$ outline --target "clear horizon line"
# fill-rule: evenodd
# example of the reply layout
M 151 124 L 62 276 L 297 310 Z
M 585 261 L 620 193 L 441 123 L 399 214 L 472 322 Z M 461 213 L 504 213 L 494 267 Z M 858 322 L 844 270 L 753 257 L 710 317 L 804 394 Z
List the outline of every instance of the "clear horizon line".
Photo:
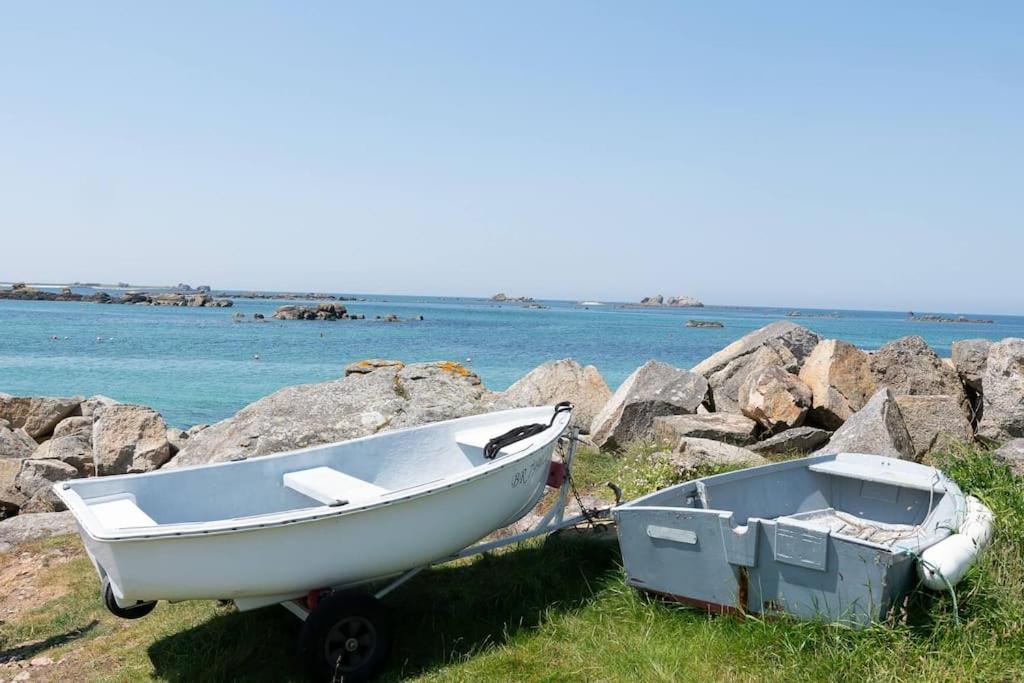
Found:
M 669 306 L 665 305 L 647 307 L 653 309 L 660 308 L 699 311 L 703 308 L 739 308 L 824 311 L 841 312 L 922 313 L 926 314 L 1019 317 L 1024 317 L 1023 313 L 996 313 L 980 311 L 945 311 L 924 309 L 910 310 L 899 308 L 849 308 L 812 305 L 722 304 L 706 303 L 702 301 L 703 307 Z M 259 293 L 300 294 L 313 294 L 320 293 L 338 296 L 400 296 L 434 298 L 492 300 L 492 296 L 427 294 L 415 293 L 339 291 L 306 289 L 301 290 L 215 287 L 210 285 L 212 291 L 240 293 L 249 292 Z M 594 301 L 604 304 L 622 304 L 632 306 L 640 306 L 639 301 L 583 298 L 548 298 L 531 296 L 535 302 L 579 303 L 583 301 Z M 96 283 L 96 286 L 83 284 L 77 286 L 98 289 L 177 289 L 177 285 L 145 285 L 128 283 L 128 288 L 116 283 Z M 0 281 L 0 286 L 24 282 L 26 285 L 40 287 L 75 287 L 75 282 L 59 283 L 31 282 L 26 280 Z

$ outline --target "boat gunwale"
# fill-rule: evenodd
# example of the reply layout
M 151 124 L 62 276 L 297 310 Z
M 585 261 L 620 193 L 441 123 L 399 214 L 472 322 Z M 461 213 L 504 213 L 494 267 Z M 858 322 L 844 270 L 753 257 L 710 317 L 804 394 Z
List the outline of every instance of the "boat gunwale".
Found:
M 105 543 L 115 543 L 157 539 L 193 538 L 236 533 L 244 533 L 298 524 L 310 523 L 368 512 L 431 495 L 438 492 L 466 485 L 506 469 L 547 447 L 561 437 L 568 427 L 572 411 L 564 411 L 555 415 L 555 424 L 533 438 L 552 432 L 553 435 L 541 441 L 534 447 L 510 454 L 506 459 L 498 458 L 452 475 L 393 492 L 407 491 L 421 487 L 430 487 L 395 498 L 382 497 L 380 501 L 359 503 L 353 506 L 333 507 L 329 505 L 319 505 L 279 512 L 262 513 L 246 517 L 198 522 L 187 522 L 121 529 L 114 533 L 101 533 L 100 530 L 111 531 L 98 522 L 88 508 L 88 503 L 74 489 L 74 480 L 55 483 L 51 488 L 73 514 L 80 529 L 94 541 Z M 255 457 L 262 459 L 292 457 L 306 452 L 380 437 L 379 433 L 347 440 L 311 446 L 301 449 Z M 392 434 L 422 430 L 478 416 L 469 416 L 430 424 L 414 426 L 388 432 Z M 180 469 L 184 471 L 239 465 L 247 461 L 230 461 L 203 464 Z M 167 470 L 155 470 L 150 472 L 111 476 L 104 479 L 148 477 L 171 473 Z M 513 409 L 507 412 L 532 411 L 538 408 Z

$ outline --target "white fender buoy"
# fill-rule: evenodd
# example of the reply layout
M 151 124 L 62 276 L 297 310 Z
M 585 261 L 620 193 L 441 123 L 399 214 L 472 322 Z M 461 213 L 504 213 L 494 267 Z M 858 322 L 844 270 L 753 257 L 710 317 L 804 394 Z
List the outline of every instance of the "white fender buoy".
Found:
M 925 550 L 920 557 L 917 564 L 918 575 L 925 586 L 934 590 L 947 590 L 958 583 L 974 563 L 991 538 L 994 515 L 981 501 L 972 496 L 967 496 L 966 514 L 958 532 Z

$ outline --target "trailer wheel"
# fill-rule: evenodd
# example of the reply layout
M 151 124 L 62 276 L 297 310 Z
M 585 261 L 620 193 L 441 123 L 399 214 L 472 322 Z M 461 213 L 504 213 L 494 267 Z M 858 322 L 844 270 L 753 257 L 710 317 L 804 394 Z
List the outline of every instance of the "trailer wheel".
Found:
M 120 618 L 125 619 L 137 619 L 146 616 L 157 606 L 155 601 L 144 602 L 140 601 L 134 605 L 127 607 L 122 607 L 118 605 L 114 596 L 113 591 L 108 578 L 104 577 L 101 588 L 102 598 L 104 605 L 111 613 Z
M 369 595 L 337 593 L 322 598 L 304 622 L 299 640 L 299 655 L 313 681 L 343 681 L 347 683 L 368 680 L 387 656 L 391 641 L 390 627 L 377 599 Z

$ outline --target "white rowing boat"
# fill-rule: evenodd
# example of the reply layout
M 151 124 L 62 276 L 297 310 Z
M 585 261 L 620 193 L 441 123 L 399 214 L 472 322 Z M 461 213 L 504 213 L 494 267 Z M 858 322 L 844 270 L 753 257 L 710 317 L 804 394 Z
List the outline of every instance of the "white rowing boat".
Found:
M 56 484 L 53 489 L 74 515 L 87 551 L 104 583 L 105 598 L 114 611 L 158 600 L 231 599 L 243 610 L 296 598 L 318 588 L 348 586 L 394 575 L 444 559 L 525 515 L 543 495 L 555 443 L 570 421 L 570 406 L 506 410 L 253 459 L 141 474 L 84 479 Z M 485 457 L 485 447 L 496 437 L 524 425 L 540 423 L 535 432 Z

